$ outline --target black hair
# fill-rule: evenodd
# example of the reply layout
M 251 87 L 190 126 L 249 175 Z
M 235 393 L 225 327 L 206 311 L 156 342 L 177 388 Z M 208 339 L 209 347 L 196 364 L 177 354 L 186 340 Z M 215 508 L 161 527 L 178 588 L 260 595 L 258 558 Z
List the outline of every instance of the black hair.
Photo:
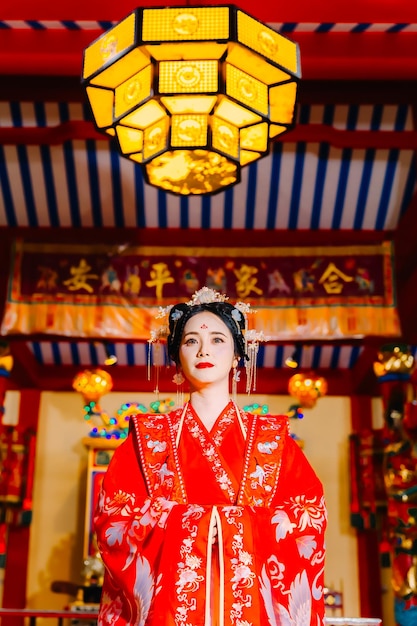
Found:
M 206 303 L 189 305 L 185 303 L 181 303 L 173 306 L 169 313 L 169 334 L 167 339 L 168 353 L 171 359 L 178 365 L 179 363 L 179 351 L 184 328 L 187 321 L 193 316 L 199 313 L 207 311 L 216 315 L 224 322 L 231 332 L 234 342 L 236 357 L 248 359 L 245 350 L 245 343 L 243 331 L 245 330 L 245 318 L 241 311 L 231 304 L 227 302 L 212 302 Z

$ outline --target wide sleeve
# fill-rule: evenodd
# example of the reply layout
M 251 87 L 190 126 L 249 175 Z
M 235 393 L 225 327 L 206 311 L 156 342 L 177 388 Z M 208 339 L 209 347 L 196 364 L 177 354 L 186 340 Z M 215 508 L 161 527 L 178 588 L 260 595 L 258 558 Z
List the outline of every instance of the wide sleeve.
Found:
M 324 587 L 325 535 L 327 516 L 322 484 L 303 452 L 291 437 L 287 435 L 280 471 L 278 488 L 272 502 L 269 519 L 269 526 L 273 533 L 271 544 L 274 548 L 271 554 L 265 554 L 260 579 L 263 598 L 270 617 L 277 620 L 270 623 L 287 624 L 293 623 L 320 626 L 324 623 Z
M 98 546 L 105 566 L 105 572 L 98 625 L 138 623 L 139 616 L 144 615 L 149 611 L 152 598 L 157 591 L 158 581 L 155 575 L 152 551 L 163 543 L 165 522 L 175 503 L 161 498 L 150 498 L 138 463 L 133 436 L 129 436 L 114 453 L 104 478 L 94 518 L 94 529 L 96 533 Z M 150 544 L 145 552 L 143 548 L 146 541 Z
M 190 611 L 196 624 L 204 624 L 207 559 L 215 534 L 212 521 L 212 506 L 204 506 L 177 500 L 178 490 L 166 491 L 167 497 L 159 495 L 150 496 L 143 473 L 136 434 L 131 430 L 129 437 L 116 451 L 105 475 L 96 511 L 94 522 L 98 545 L 105 567 L 105 572 L 97 626 L 126 626 L 178 624 Z M 170 481 L 174 472 L 157 464 L 150 464 L 147 471 L 158 471 L 158 480 Z

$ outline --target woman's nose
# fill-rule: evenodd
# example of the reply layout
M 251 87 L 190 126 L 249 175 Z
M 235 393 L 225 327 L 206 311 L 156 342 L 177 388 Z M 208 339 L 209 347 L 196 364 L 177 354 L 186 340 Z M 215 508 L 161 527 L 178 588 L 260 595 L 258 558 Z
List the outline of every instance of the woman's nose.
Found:
M 208 354 L 208 349 L 203 345 L 201 345 L 198 350 L 197 355 L 200 356 L 207 356 Z

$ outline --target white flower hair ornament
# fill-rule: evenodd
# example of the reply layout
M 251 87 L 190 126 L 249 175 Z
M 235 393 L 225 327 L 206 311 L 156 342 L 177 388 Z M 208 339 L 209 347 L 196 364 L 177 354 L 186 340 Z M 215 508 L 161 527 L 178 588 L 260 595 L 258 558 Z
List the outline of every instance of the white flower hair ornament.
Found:
M 186 304 L 189 306 L 194 306 L 204 304 L 210 304 L 216 302 L 226 302 L 229 297 L 214 290 L 205 286 L 199 290 L 194 293 L 191 300 Z

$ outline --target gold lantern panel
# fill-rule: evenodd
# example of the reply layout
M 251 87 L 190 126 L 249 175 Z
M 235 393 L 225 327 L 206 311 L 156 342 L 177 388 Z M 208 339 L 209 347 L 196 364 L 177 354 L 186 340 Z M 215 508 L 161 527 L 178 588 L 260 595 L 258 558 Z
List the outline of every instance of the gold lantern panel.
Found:
M 313 408 L 319 398 L 327 394 L 327 381 L 322 377 L 317 376 L 313 374 L 305 374 L 299 373 L 292 376 L 289 380 L 288 387 L 288 391 L 290 395 L 298 400 L 300 408 Z
M 268 154 L 271 139 L 293 127 L 298 80 L 300 76 L 299 50 L 296 44 L 234 6 L 138 8 L 91 44 L 84 52 L 82 79 L 97 130 L 114 137 L 121 155 L 142 165 L 147 183 L 179 195 L 215 193 L 240 181 L 240 168 Z

